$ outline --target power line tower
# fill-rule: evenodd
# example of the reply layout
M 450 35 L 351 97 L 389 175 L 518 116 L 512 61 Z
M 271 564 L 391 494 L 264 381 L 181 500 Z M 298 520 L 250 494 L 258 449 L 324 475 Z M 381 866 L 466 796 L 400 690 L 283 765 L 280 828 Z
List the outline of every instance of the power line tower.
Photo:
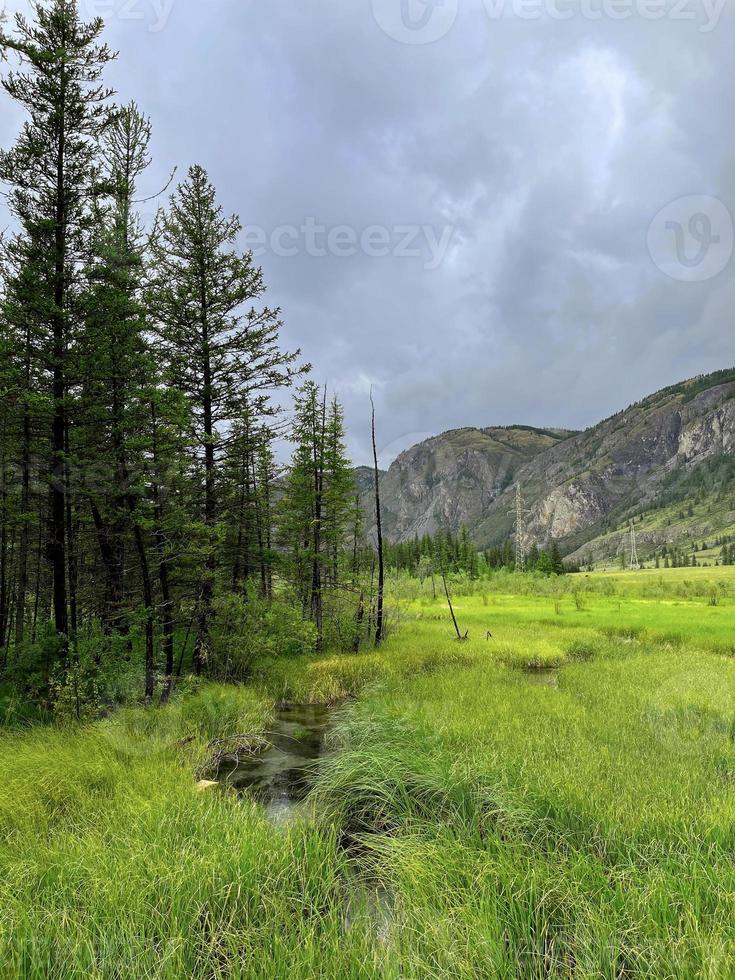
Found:
M 640 565 L 637 553 L 636 536 L 634 523 L 631 519 L 630 526 L 630 546 L 631 550 L 630 563 L 630 569 L 635 570 L 640 570 Z
M 517 571 L 525 572 L 526 568 L 525 529 L 524 521 L 525 517 L 528 512 L 524 509 L 520 483 L 516 487 L 516 498 L 514 510 L 508 512 L 515 517 L 515 567 Z

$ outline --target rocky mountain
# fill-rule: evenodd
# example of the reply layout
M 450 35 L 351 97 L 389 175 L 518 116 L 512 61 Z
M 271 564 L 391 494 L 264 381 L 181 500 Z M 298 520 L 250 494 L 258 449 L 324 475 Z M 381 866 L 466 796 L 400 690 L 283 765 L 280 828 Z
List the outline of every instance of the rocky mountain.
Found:
M 598 560 L 616 553 L 631 515 L 660 514 L 674 484 L 685 488 L 687 475 L 718 459 L 735 455 L 735 369 L 698 377 L 667 388 L 580 433 L 555 429 L 541 430 L 522 427 L 455 430 L 425 441 L 401 454 L 381 478 L 385 531 L 390 540 L 403 540 L 445 527 L 456 531 L 465 523 L 480 548 L 503 542 L 512 533 L 515 486 L 520 484 L 528 513 L 527 537 L 542 546 L 554 537 L 573 558 L 589 554 Z M 721 531 L 735 522 L 735 504 L 727 487 L 718 487 L 718 500 L 724 505 L 715 514 L 711 500 L 701 522 L 693 524 L 688 505 L 680 527 L 680 505 L 666 521 L 653 521 L 649 537 L 642 527 L 642 543 L 653 548 L 686 534 L 692 538 Z
M 371 467 L 365 466 L 359 466 L 354 468 L 355 481 L 358 492 L 361 496 L 373 492 L 374 484 L 374 471 Z M 385 477 L 385 471 L 379 470 L 379 478 Z
M 516 472 L 535 457 L 557 445 L 572 434 L 564 430 L 543 430 L 520 426 L 513 427 L 467 428 L 449 431 L 420 443 L 403 452 L 381 476 L 381 497 L 384 531 L 391 541 L 407 540 L 415 535 L 432 534 L 443 527 L 458 530 L 463 523 L 471 530 L 480 526 L 495 501 L 512 483 Z M 364 489 L 363 468 L 358 469 L 358 484 Z M 366 498 L 366 512 L 372 512 Z

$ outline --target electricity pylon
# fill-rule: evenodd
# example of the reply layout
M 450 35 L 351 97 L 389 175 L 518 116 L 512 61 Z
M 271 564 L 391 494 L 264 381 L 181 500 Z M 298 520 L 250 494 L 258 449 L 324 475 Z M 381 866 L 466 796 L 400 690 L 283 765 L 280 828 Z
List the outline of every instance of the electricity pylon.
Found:
M 524 509 L 520 483 L 516 487 L 516 496 L 515 509 L 508 513 L 515 516 L 515 567 L 517 571 L 525 572 L 526 566 L 525 533 L 524 520 L 525 516 L 528 512 Z
M 634 523 L 631 519 L 630 526 L 630 545 L 631 549 L 630 564 L 630 569 L 635 570 L 640 570 L 640 565 L 637 553 L 636 536 Z

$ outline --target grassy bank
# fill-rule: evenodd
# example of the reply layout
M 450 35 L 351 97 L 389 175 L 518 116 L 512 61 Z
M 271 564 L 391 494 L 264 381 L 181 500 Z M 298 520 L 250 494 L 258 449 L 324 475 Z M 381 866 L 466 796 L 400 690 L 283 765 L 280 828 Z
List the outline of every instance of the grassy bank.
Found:
M 499 589 L 502 579 L 456 598 L 456 613 L 470 640 L 454 641 L 444 604 L 425 590 L 398 602 L 399 629 L 381 652 L 261 663 L 252 687 L 224 688 L 212 685 L 179 696 L 167 710 L 127 709 L 97 723 L 73 729 L 37 728 L 0 737 L 0 976 L 9 978 L 442 977 L 729 977 L 735 956 L 735 870 L 732 865 L 735 755 L 735 604 L 731 569 L 701 569 L 631 576 L 596 575 Z M 334 738 L 341 750 L 323 764 L 310 813 L 288 827 L 271 827 L 256 804 L 221 792 L 197 792 L 195 777 L 219 737 L 263 731 L 275 700 L 339 701 L 348 695 Z M 345 887 L 351 863 L 383 885 L 390 897 L 392 926 L 382 933 L 368 915 L 346 914 Z
M 333 833 L 304 826 L 285 835 L 267 823 L 257 805 L 217 792 L 197 792 L 194 775 L 212 739 L 240 732 L 256 733 L 266 724 L 272 706 L 266 697 L 250 692 L 207 685 L 195 695 L 185 696 L 164 711 L 136 709 L 122 711 L 110 719 L 76 730 L 38 729 L 0 739 L 0 975 L 4 978 L 131 978 L 339 976 L 357 976 L 372 956 L 367 934 L 356 925 L 346 944 L 341 933 L 343 864 Z

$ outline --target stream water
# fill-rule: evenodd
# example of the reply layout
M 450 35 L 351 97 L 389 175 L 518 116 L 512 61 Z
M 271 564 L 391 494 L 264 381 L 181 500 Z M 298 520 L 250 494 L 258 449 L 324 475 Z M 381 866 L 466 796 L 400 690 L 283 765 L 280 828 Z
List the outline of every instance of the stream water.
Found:
M 238 762 L 224 761 L 216 775 L 219 780 L 241 792 L 246 791 L 263 805 L 269 818 L 280 821 L 289 817 L 296 806 L 306 798 L 311 787 L 315 761 L 325 753 L 325 736 L 332 721 L 332 709 L 319 705 L 287 705 L 277 710 L 270 729 L 265 733 L 269 743 L 268 747 L 256 755 L 243 758 Z
M 524 671 L 524 676 L 528 683 L 534 685 L 554 688 L 558 688 L 559 684 L 559 672 L 558 668 L 535 668 Z
M 269 745 L 256 755 L 246 757 L 237 762 L 224 760 L 217 774 L 218 780 L 240 792 L 247 793 L 262 804 L 269 819 L 278 823 L 287 821 L 301 802 L 307 797 L 312 786 L 316 761 L 326 753 L 325 737 L 333 721 L 334 710 L 324 705 L 286 705 L 278 709 L 266 735 Z M 363 882 L 359 869 L 346 873 L 344 881 L 344 927 L 349 930 L 360 920 L 367 920 L 377 942 L 386 942 L 393 922 L 393 903 L 389 892 L 379 884 Z

